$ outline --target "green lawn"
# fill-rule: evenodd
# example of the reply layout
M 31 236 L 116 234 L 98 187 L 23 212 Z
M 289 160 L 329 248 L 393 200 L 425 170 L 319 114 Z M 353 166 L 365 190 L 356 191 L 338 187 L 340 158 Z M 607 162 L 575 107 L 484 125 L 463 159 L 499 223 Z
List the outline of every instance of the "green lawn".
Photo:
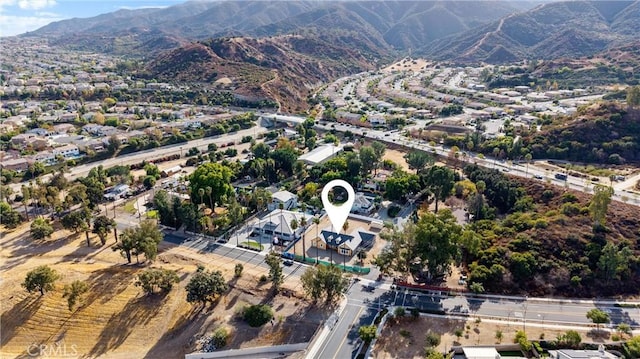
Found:
M 134 200 L 127 202 L 124 206 L 124 211 L 125 211 L 131 214 L 136 214 L 137 212 L 136 207 L 135 209 L 134 205 L 136 202 L 135 198 Z
M 264 249 L 264 246 L 259 243 L 255 241 L 250 240 L 250 241 L 241 242 L 239 245 L 240 246 L 250 247 L 261 251 Z

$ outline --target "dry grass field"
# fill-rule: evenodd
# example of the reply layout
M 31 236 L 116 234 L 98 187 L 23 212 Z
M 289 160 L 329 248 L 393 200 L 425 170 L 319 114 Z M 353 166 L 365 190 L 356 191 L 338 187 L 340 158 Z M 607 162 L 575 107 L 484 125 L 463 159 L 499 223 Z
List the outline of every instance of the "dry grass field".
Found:
M 77 235 L 58 229 L 49 240 L 33 241 L 29 234 L 28 223 L 10 232 L 3 230 L 0 253 L 2 280 L 0 284 L 0 301 L 2 305 L 0 354 L 1 358 L 28 357 L 36 344 L 50 348 L 56 345 L 67 349 L 66 355 L 91 358 L 178 358 L 197 349 L 197 339 L 222 326 L 230 331 L 230 342 L 226 348 L 237 348 L 309 341 L 325 313 L 310 306 L 301 296 L 298 281 L 288 278 L 284 285 L 287 295 L 270 296 L 270 283 L 259 285 L 257 278 L 267 271 L 261 268 L 246 265 L 242 278 L 233 279 L 234 260 L 214 255 L 198 253 L 185 248 L 163 243 L 157 260 L 151 266 L 177 270 L 180 281 L 169 294 L 163 297 L 147 297 L 134 284 L 137 274 L 150 265 L 127 264 L 125 259 L 110 249 L 115 240 L 110 235 L 107 245 L 100 247 L 98 237 L 92 237 L 92 246 L 88 248 L 84 234 Z M 221 270 L 233 288 L 212 306 L 204 308 L 186 302 L 185 285 L 199 263 L 207 268 Z M 42 296 L 38 293 L 30 294 L 20 286 L 27 272 L 36 267 L 46 264 L 62 275 L 54 290 Z M 268 324 L 260 328 L 251 328 L 237 317 L 244 304 L 268 303 L 273 306 L 275 318 L 273 325 Z M 76 307 L 70 312 L 62 295 L 64 286 L 74 280 L 84 280 L 90 288 Z

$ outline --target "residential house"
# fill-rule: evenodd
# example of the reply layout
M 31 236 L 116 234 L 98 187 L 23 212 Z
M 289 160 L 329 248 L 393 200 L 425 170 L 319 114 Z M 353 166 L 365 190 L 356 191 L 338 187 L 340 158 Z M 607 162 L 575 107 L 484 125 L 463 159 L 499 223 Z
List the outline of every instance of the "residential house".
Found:
M 50 131 L 42 128 L 33 128 L 35 129 L 31 129 L 26 132 L 28 134 L 35 134 L 36 136 L 45 137 L 49 136 L 51 134 Z
M 291 225 L 294 220 L 299 224 L 304 214 L 301 212 L 297 212 L 275 209 L 260 219 L 254 226 L 253 233 L 262 236 L 267 236 L 271 239 L 277 239 L 280 244 L 296 240 L 296 239 L 300 238 L 301 234 L 304 229 L 299 226 L 294 230 Z
M 28 159 L 23 157 L 21 158 L 17 158 L 6 160 L 2 160 L 1 166 L 3 169 L 16 171 L 19 172 L 25 171 L 27 170 L 30 163 Z
M 71 159 L 79 157 L 80 155 L 78 146 L 77 146 L 73 144 L 67 144 L 53 149 L 53 153 L 55 157 L 60 156 L 61 156 L 65 159 Z
M 278 191 L 272 194 L 272 202 L 268 204 L 268 210 L 274 210 L 279 209 L 281 204 L 283 205 L 283 209 L 289 210 L 297 206 L 297 195 L 294 194 L 288 191 Z
M 58 124 L 53 126 L 53 132 L 56 134 L 61 135 L 65 134 L 74 133 L 76 132 L 76 127 L 71 124 L 65 123 L 63 124 Z
M 325 250 L 334 250 L 343 255 L 348 256 L 353 256 L 359 247 L 371 247 L 376 237 L 376 234 L 365 230 L 362 228 L 358 228 L 347 234 L 340 234 L 331 230 L 331 226 L 320 231 L 319 237 L 312 239 L 312 246 Z
M 370 214 L 376 207 L 375 202 L 375 198 L 372 196 L 368 196 L 361 192 L 356 192 L 354 202 L 351 209 L 351 213 L 366 214 Z

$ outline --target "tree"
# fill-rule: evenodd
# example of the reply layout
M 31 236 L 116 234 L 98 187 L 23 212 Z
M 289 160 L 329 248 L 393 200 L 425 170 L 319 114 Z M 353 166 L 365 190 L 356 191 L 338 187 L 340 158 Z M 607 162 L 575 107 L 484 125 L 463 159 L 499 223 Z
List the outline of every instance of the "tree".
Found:
M 61 222 L 62 225 L 65 229 L 73 231 L 75 233 L 85 230 L 87 228 L 87 224 L 85 218 L 85 213 L 79 210 L 78 211 L 74 211 L 62 217 Z
M 372 170 L 376 168 L 377 162 L 377 157 L 374 150 L 371 146 L 362 146 L 359 151 L 359 157 L 362 164 L 362 172 L 363 178 L 370 174 Z
M 377 327 L 374 325 L 363 325 L 365 326 L 360 326 L 358 330 L 358 334 L 361 340 L 366 343 L 370 343 L 372 340 L 376 338 L 377 333 Z
M 143 186 L 144 184 L 145 188 L 150 189 L 154 187 L 156 183 L 156 178 L 152 176 L 146 176 L 143 180 Z
M 43 217 L 37 217 L 32 223 L 30 232 L 32 237 L 37 240 L 47 238 L 45 237 L 50 237 L 54 230 L 49 221 Z
M 110 154 L 114 154 L 122 147 L 122 143 L 121 142 L 117 137 L 116 135 L 112 135 L 108 140 L 107 149 Z
M 499 342 L 497 343 L 501 343 L 501 342 L 503 338 L 503 332 L 500 330 L 496 330 L 495 335 L 495 339 Z
M 243 317 L 246 322 L 252 327 L 258 327 L 263 325 L 273 319 L 273 311 L 271 307 L 266 304 L 258 304 L 245 307 L 243 313 Z
M 632 261 L 633 254 L 628 245 L 623 245 L 619 250 L 618 246 L 611 242 L 608 242 L 602 249 L 597 265 L 600 274 L 608 284 L 613 279 L 620 279 L 621 275 L 628 273 L 629 269 L 629 262 Z
M 416 225 L 409 221 L 404 227 L 403 231 L 399 231 L 395 229 L 390 234 L 385 237 L 390 243 L 378 256 L 373 259 L 373 263 L 378 266 L 383 274 L 391 275 L 395 272 L 405 275 L 410 271 L 411 262 L 416 258 L 415 248 L 416 249 L 415 241 L 416 235 L 415 236 Z
M 54 287 L 53 285 L 55 281 L 59 279 L 60 277 L 56 271 L 45 265 L 42 265 L 28 272 L 22 286 L 29 292 L 39 291 L 43 296 L 46 291 L 51 291 Z
M 27 186 L 23 185 L 21 187 L 22 200 L 21 201 L 24 206 L 24 210 L 26 219 L 27 221 L 31 220 L 29 218 L 27 204 L 28 204 L 30 199 L 31 199 L 31 192 Z M 5 223 L 6 226 L 6 223 L 3 219 L 2 223 Z M 3 210 L 0 214 L 5 212 Z
M 446 209 L 437 214 L 431 213 L 426 213 L 421 216 L 416 224 L 415 235 L 415 253 L 422 261 L 422 265 L 426 267 L 429 274 L 432 278 L 442 274 L 448 270 L 449 266 L 458 256 L 458 240 L 462 233 L 462 229 L 453 215 L 450 210 Z
M 300 221 L 300 225 L 302 228 L 302 234 L 303 252 L 302 254 L 303 258 L 303 262 L 306 262 L 306 249 L 305 234 L 306 232 L 307 220 L 304 214 Z M 306 209 L 306 205 L 304 203 L 302 204 L 303 210 L 302 208 L 303 213 L 304 213 Z
M 231 178 L 233 174 L 232 169 L 222 164 L 209 162 L 199 166 L 189 178 L 192 198 L 198 198 L 199 188 L 204 188 L 211 201 L 211 208 L 213 209 L 214 203 L 221 203 L 223 198 L 230 198 L 234 195 L 233 188 L 231 184 Z
M 605 323 L 609 323 L 610 319 L 609 314 L 599 309 L 595 308 L 590 310 L 589 310 L 586 315 L 587 318 L 591 320 L 595 325 L 596 323 L 597 330 L 599 330 L 599 325 Z
M 21 223 L 22 219 L 19 213 L 12 208 L 7 202 L 0 202 L 0 224 L 3 224 L 7 228 L 11 228 L 9 229 L 15 228 Z M 25 212 L 26 214 L 26 209 Z
M 114 220 L 103 215 L 94 218 L 93 233 L 97 234 L 102 244 L 102 245 L 106 244 L 106 239 L 108 234 L 115 228 L 116 224 Z
M 194 302 L 200 302 L 204 304 L 207 302 L 212 302 L 220 295 L 228 290 L 228 285 L 225 281 L 220 271 L 208 271 L 203 268 L 205 267 L 200 266 L 195 274 L 194 274 L 185 288 L 187 292 L 187 302 L 191 303 Z
M 149 268 L 139 274 L 134 286 L 140 286 L 147 295 L 151 295 L 158 292 L 163 293 L 169 292 L 172 288 L 174 284 L 179 282 L 179 278 L 176 271 L 162 268 Z
M 71 311 L 77 302 L 80 297 L 90 289 L 87 283 L 79 280 L 74 280 L 71 284 L 65 285 L 64 289 L 63 298 L 67 298 L 68 308 Z
M 640 357 L 640 336 L 634 336 L 626 342 L 626 346 L 633 358 L 634 357 Z
M 434 163 L 433 157 L 427 153 L 422 151 L 414 151 L 407 153 L 404 157 L 407 162 L 410 168 L 416 170 L 416 173 L 420 173 L 423 169 L 430 165 Z
M 282 283 L 283 283 L 284 279 L 282 268 L 282 259 L 276 252 L 272 251 L 265 256 L 265 261 L 270 268 L 269 273 L 269 279 L 272 281 L 274 290 L 277 292 Z
M 435 212 L 438 213 L 438 201 L 444 201 L 450 196 L 454 186 L 454 172 L 449 168 L 441 166 L 434 166 L 429 168 L 425 177 L 426 187 L 433 193 L 435 201 Z
M 612 196 L 614 192 L 613 188 L 601 185 L 595 185 L 593 189 L 594 193 L 591 201 L 589 205 L 589 210 L 594 221 L 594 228 L 604 227 L 605 223 L 606 215 Z
M 640 106 L 640 85 L 638 86 L 631 86 L 627 88 L 627 95 L 626 97 L 627 105 L 631 107 L 636 107 Z
M 348 288 L 348 280 L 343 275 L 342 271 L 336 266 L 332 265 L 329 266 L 323 266 L 309 267 L 301 277 L 301 281 L 306 294 L 315 301 L 316 301 L 324 295 L 326 304 L 332 302 L 342 293 Z
M 532 157 L 531 153 L 527 153 L 525 156 L 526 166 L 526 171 L 525 175 L 528 176 L 528 171 L 529 163 L 531 162 L 532 158 Z
M 120 251 L 123 257 L 127 258 L 128 263 L 131 263 L 131 256 L 135 255 L 137 259 L 140 254 L 144 254 L 147 260 L 154 260 L 157 255 L 157 246 L 162 240 L 163 234 L 159 229 L 155 221 L 149 220 L 144 220 L 139 226 L 132 228 L 126 228 L 121 235 L 121 241 L 111 248 L 115 251 Z

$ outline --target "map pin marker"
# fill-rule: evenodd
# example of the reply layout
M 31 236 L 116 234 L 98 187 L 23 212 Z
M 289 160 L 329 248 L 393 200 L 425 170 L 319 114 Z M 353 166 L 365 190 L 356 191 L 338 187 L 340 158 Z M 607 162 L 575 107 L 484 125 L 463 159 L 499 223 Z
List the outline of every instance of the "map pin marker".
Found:
M 337 179 L 331 181 L 325 185 L 321 193 L 321 198 L 325 209 L 333 226 L 333 228 L 336 233 L 340 233 L 345 222 L 346 221 L 351 210 L 355 199 L 355 192 L 352 186 L 347 182 L 341 179 Z M 345 189 L 348 195 L 347 201 L 339 205 L 335 205 L 331 203 L 328 197 L 329 191 L 335 187 L 341 187 Z

